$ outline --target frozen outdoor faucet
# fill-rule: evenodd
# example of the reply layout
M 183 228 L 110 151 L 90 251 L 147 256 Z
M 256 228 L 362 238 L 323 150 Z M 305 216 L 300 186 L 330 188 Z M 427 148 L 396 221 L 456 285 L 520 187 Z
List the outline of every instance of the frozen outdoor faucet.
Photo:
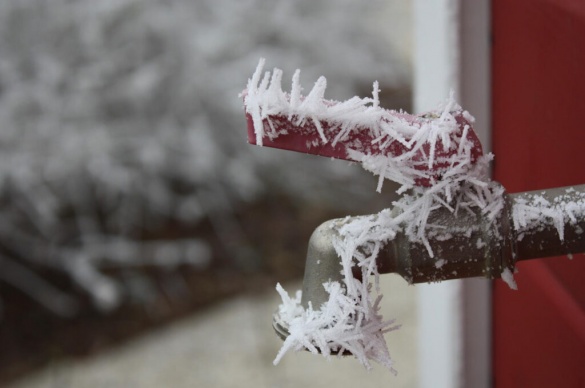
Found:
M 517 261 L 544 257 L 585 253 L 585 185 L 511 194 L 507 194 L 501 185 L 489 179 L 488 166 L 492 156 L 483 154 L 481 144 L 472 127 L 473 117 L 459 106 L 451 97 L 440 110 L 418 115 L 386 110 L 379 107 L 378 86 L 375 82 L 371 98 L 353 98 L 342 103 L 323 99 L 326 81 L 321 77 L 306 97 L 301 96 L 298 71 L 294 75 L 290 94 L 281 90 L 282 71 L 275 69 L 261 80 L 262 61 L 243 94 L 248 126 L 248 142 L 255 144 L 359 162 L 365 168 L 380 176 L 378 192 L 385 178 L 398 182 L 403 187 L 398 191 L 404 196 L 379 214 L 330 220 L 317 227 L 309 240 L 300 308 L 296 308 L 288 296 L 284 297 L 292 307 L 275 314 L 273 326 L 286 345 L 292 335 L 298 347 L 326 353 L 352 353 L 367 365 L 367 359 L 373 359 L 390 367 L 390 360 L 378 349 L 370 353 L 371 344 L 381 340 L 372 329 L 369 344 L 365 344 L 367 335 L 354 330 L 343 340 L 343 330 L 330 337 L 326 337 L 339 326 L 337 316 L 322 324 L 319 333 L 314 335 L 306 328 L 323 317 L 314 315 L 292 333 L 283 315 L 299 318 L 299 311 L 320 311 L 327 315 L 340 306 L 341 310 L 362 297 L 368 299 L 367 276 L 395 272 L 411 283 L 433 282 L 470 277 L 502 278 L 514 288 L 513 272 Z M 345 314 L 344 327 L 373 327 L 381 323 L 367 311 L 377 311 L 376 303 L 369 302 Z M 349 296 L 337 304 L 331 301 L 336 294 Z M 341 293 L 332 284 L 343 284 Z
M 412 284 L 475 277 L 498 278 L 502 276 L 511 276 L 505 281 L 510 282 L 516 261 L 564 255 L 570 256 L 585 252 L 585 216 L 573 220 L 566 216 L 560 225 L 553 216 L 546 220 L 546 214 L 554 215 L 561 207 L 582 206 L 585 198 L 585 185 L 505 195 L 505 208 L 497 223 L 491 223 L 480 212 L 454 215 L 446 209 L 442 209 L 431 216 L 430 223 L 440 223 L 444 228 L 441 233 L 428 239 L 434 257 L 430 257 L 428 249 L 423 244 L 411 241 L 401 232 L 386 244 L 378 254 L 376 263 L 379 274 L 396 273 Z M 339 237 L 339 229 L 353 221 L 352 217 L 326 221 L 315 229 L 309 241 L 304 274 L 301 305 L 307 309 L 309 302 L 314 306 L 320 306 L 328 300 L 329 294 L 322 285 L 329 281 L 343 281 L 343 272 L 340 258 L 334 247 L 334 239 Z M 530 211 L 536 211 L 541 219 L 539 226 L 528 229 L 514 221 L 514 213 L 536 199 L 545 206 L 530 207 Z M 286 327 L 276 316 L 273 325 L 276 332 L 283 340 L 289 335 Z M 355 267 L 354 274 L 359 277 L 359 271 Z M 563 234 L 563 239 L 559 239 L 559 229 Z M 459 233 L 465 229 L 469 233 Z
M 506 195 L 506 206 L 497 223 L 491 223 L 480 213 L 464 213 L 457 216 L 445 209 L 436 212 L 429 221 L 439 223 L 445 227 L 440 235 L 428 240 L 435 257 L 430 257 L 427 249 L 423 244 L 411 241 L 403 234 L 399 234 L 385 245 L 377 257 L 378 273 L 397 273 L 410 283 L 440 282 L 444 280 L 476 277 L 499 278 L 507 267 L 512 272 L 516 261 L 554 256 L 569 255 L 585 252 L 585 239 L 582 234 L 585 230 L 585 217 L 574 221 L 567 217 L 560 226 L 553 219 L 528 232 L 520 225 L 515 226 L 513 218 L 514 204 L 522 204 L 524 200 L 536 197 L 548 205 L 537 210 L 543 214 L 556 212 L 560 204 L 577 203 L 585 198 L 585 185 L 552 189 Z M 342 269 L 339 257 L 333 246 L 333 239 L 339 236 L 339 228 L 353 220 L 349 218 L 327 221 L 315 229 L 309 241 L 303 284 L 302 304 L 306 307 L 309 301 L 318 306 L 327 300 L 328 295 L 322 285 L 329 280 L 342 280 Z M 563 229 L 563 240 L 559 240 L 558 227 Z M 447 235 L 453 235 L 448 239 L 442 239 Z M 469 230 L 461 235 L 460 230 Z

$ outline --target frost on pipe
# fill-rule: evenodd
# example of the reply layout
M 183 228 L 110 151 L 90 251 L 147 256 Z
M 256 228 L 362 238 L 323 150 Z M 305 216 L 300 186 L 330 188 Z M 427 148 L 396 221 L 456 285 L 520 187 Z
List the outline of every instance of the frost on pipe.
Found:
M 333 354 L 351 353 L 368 369 L 372 360 L 394 372 L 393 365 L 383 334 L 399 327 L 391 320 L 384 320 L 379 312 L 381 296 L 378 284 L 379 276 L 376 260 L 379 251 L 400 233 L 426 250 L 430 258 L 435 258 L 428 237 L 451 238 L 453 233 L 466 234 L 466 230 L 452 231 L 450 235 L 441 235 L 444 226 L 428 221 L 438 209 L 445 209 L 452 214 L 480 213 L 491 223 L 497 223 L 505 204 L 502 187 L 489 179 L 488 167 L 493 155 L 483 155 L 480 143 L 472 129 L 473 117 L 459 106 L 451 97 L 435 111 L 416 116 L 379 107 L 378 86 L 375 81 L 371 99 L 354 97 L 343 102 L 325 100 L 326 79 L 322 76 L 306 96 L 302 96 L 298 69 L 293 75 L 291 93 L 285 93 L 281 88 L 282 71 L 278 69 L 263 74 L 263 58 L 242 94 L 249 127 L 249 141 L 254 144 L 270 146 L 360 162 L 365 169 L 379 176 L 378 192 L 385 178 L 400 183 L 399 193 L 409 192 L 395 202 L 393 211 L 386 209 L 375 215 L 354 218 L 339 229 L 339 237 L 334 240 L 334 247 L 343 266 L 343 280 L 323 284 L 329 295 L 329 301 L 319 306 L 302 307 L 300 292 L 292 299 L 281 287 L 276 286 L 283 300 L 276 318 L 287 330 L 287 336 L 275 363 L 288 351 L 305 349 L 329 357 Z M 353 277 L 353 267 L 361 268 L 361 280 Z
M 585 225 L 585 184 L 580 186 L 566 187 L 515 194 L 511 195 L 512 201 L 512 210 L 511 219 L 516 238 L 516 254 L 518 260 L 564 255 L 571 257 L 573 254 L 585 252 L 585 241 L 584 237 Z

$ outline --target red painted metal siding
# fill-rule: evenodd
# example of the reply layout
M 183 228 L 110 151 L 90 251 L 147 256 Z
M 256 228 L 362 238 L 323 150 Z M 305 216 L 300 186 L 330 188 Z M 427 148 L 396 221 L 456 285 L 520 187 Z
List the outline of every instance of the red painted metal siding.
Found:
M 511 192 L 585 183 L 585 0 L 493 0 L 492 14 L 493 38 L 493 150 L 495 155 L 494 176 Z M 493 357 L 494 387 L 585 387 L 585 257 L 577 254 L 574 259 L 562 258 L 541 259 L 520 264 L 516 278 L 520 291 L 513 291 L 500 281 L 494 285 Z

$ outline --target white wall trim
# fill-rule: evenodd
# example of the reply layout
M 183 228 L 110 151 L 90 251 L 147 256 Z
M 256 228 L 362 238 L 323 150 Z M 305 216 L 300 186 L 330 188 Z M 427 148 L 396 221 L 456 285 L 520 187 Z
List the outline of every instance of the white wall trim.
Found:
M 461 105 L 475 116 L 476 121 L 474 126 L 486 153 L 491 151 L 491 8 L 491 0 L 461 0 L 460 47 L 460 79 Z M 462 387 L 488 388 L 493 386 L 492 375 L 491 350 L 492 309 L 491 291 L 492 281 L 485 279 L 465 279 L 462 284 L 463 345 L 462 350 Z
M 475 127 L 487 153 L 490 148 L 490 110 L 490 0 L 414 0 L 414 106 L 416 113 L 435 108 L 438 103 L 445 100 L 452 89 L 455 93 L 457 101 L 477 118 Z M 448 281 L 443 283 L 418 286 L 418 314 L 419 330 L 418 343 L 419 365 L 419 387 L 424 388 L 441 388 L 468 387 L 487 388 L 491 386 L 491 281 L 480 279 L 462 281 Z

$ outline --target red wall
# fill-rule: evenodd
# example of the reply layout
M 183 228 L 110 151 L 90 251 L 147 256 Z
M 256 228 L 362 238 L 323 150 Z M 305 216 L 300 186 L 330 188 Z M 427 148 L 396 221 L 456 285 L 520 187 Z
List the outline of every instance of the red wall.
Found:
M 492 16 L 493 42 L 493 127 L 494 177 L 512 192 L 585 183 L 585 0 L 493 0 Z M 585 255 L 576 255 L 572 261 L 565 257 L 536 260 L 519 264 L 516 279 L 520 290 L 512 291 L 500 280 L 494 286 L 493 357 L 495 387 L 585 387 Z

